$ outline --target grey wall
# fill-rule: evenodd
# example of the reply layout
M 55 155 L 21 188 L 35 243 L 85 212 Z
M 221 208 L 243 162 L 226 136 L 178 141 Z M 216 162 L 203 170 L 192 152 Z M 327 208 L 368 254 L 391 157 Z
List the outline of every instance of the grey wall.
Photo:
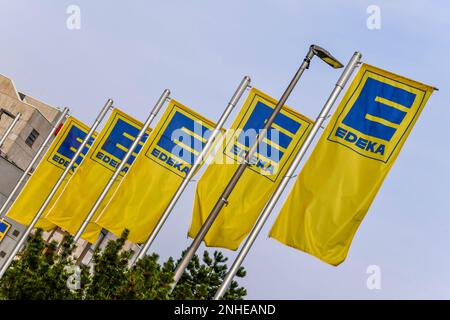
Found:
M 9 162 L 2 157 L 0 157 L 0 205 L 4 205 L 3 204 L 17 182 L 23 173 L 23 171 L 13 164 Z
M 0 157 L 0 205 L 3 205 L 6 199 L 23 173 L 23 171 L 13 164 L 9 162 L 2 157 Z M 25 227 L 18 223 L 7 218 L 4 219 L 12 225 L 4 239 L 0 243 L 0 265 L 1 267 L 11 251 L 25 229 Z

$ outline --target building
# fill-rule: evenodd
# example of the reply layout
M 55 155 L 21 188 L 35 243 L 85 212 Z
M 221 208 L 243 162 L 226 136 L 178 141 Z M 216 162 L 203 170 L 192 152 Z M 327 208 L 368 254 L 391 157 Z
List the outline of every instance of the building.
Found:
M 60 114 L 60 110 L 16 90 L 15 86 L 12 80 L 0 74 L 0 109 L 4 110 L 11 114 L 15 115 L 20 112 L 22 116 L 6 139 L 5 143 L 0 149 L 2 158 L 13 164 L 23 171 L 26 168 L 46 138 Z M 3 136 L 12 119 L 4 114 L 0 117 L 0 136 Z
M 54 126 L 61 113 L 61 110 L 18 91 L 12 80 L 0 74 L 0 138 L 3 136 L 12 123 L 16 115 L 20 113 L 21 117 L 7 136 L 5 142 L 0 148 L 0 206 L 3 205 L 14 187 Z M 5 217 L 6 224 L 0 224 L 0 266 L 2 266 L 11 251 L 25 230 L 25 226 Z M 74 255 L 87 265 L 90 261 L 95 247 L 80 239 Z M 60 242 L 66 233 L 62 230 L 57 228 L 43 235 L 45 239 Z M 101 248 L 105 246 L 108 240 L 115 239 L 115 236 L 105 231 L 97 244 Z M 136 252 L 138 248 L 135 244 L 127 243 L 125 249 L 132 249 Z
M 4 144 L 0 148 L 0 206 L 4 203 L 19 179 L 43 143 L 45 139 L 51 131 L 61 112 L 58 108 L 53 107 L 17 90 L 12 80 L 4 75 L 0 75 L 0 137 L 3 137 L 7 129 L 13 121 L 12 117 L 20 113 L 21 117 L 6 137 Z M 5 217 L 6 222 L 11 226 L 7 230 L 3 224 L 3 231 L 7 233 L 2 235 L 0 246 L 0 265 L 23 233 L 25 227 Z

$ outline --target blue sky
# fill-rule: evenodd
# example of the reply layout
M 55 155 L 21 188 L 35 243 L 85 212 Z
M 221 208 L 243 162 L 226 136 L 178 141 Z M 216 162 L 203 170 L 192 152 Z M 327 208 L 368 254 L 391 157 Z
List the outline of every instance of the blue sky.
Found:
M 251 75 L 254 86 L 278 99 L 301 62 L 310 44 L 316 43 L 326 48 L 345 63 L 355 50 L 361 51 L 365 62 L 440 88 L 429 101 L 355 237 L 347 261 L 337 268 L 329 266 L 312 257 L 266 238 L 280 205 L 275 211 L 245 262 L 249 274 L 241 283 L 248 288 L 248 298 L 269 299 L 355 298 L 359 299 L 436 298 L 450 298 L 450 255 L 448 250 L 450 221 L 448 124 L 450 120 L 448 84 L 450 76 L 450 4 L 446 1 L 296 1 L 292 0 L 216 1 L 110 1 L 0 0 L 0 26 L 3 36 L 0 46 L 0 73 L 11 77 L 19 90 L 56 106 L 69 106 L 74 116 L 90 124 L 108 97 L 113 98 L 116 105 L 143 121 L 164 88 L 171 88 L 174 98 L 216 121 L 244 74 Z M 287 103 L 308 117 L 315 118 L 340 74 L 315 59 Z M 179 257 L 180 253 L 189 243 L 186 234 L 190 221 L 195 183 L 192 183 L 152 248 L 165 260 L 169 256 Z M 81 8 L 81 30 L 66 29 L 66 8 L 73 3 Z M 373 4 L 381 8 L 381 30 L 370 30 L 366 27 L 367 7 Z M 381 290 L 369 290 L 366 286 L 368 265 L 378 265 L 381 269 Z M 226 255 L 232 259 L 236 253 L 226 250 Z

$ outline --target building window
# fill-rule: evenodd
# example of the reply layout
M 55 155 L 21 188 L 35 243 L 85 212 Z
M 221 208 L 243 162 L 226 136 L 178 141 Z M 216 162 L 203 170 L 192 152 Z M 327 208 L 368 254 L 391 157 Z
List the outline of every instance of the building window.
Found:
M 25 142 L 29 147 L 32 147 L 34 143 L 39 136 L 39 132 L 37 132 L 34 128 L 29 135 Z

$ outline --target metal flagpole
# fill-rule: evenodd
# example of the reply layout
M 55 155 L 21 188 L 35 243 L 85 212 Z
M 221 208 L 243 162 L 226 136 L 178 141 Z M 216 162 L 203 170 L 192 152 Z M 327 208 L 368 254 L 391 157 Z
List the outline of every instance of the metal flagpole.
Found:
M 206 144 L 194 163 L 173 197 L 160 218 L 159 218 L 158 222 L 145 243 L 140 249 L 131 265 L 133 265 L 140 259 L 144 258 L 148 250 L 157 236 L 169 216 L 191 180 L 209 152 L 226 121 L 234 108 L 239 101 L 246 89 L 250 84 L 251 80 L 249 76 L 245 76 L 229 102 L 225 110 L 221 116 L 214 130 L 208 139 Z
M 92 249 L 94 251 L 98 249 L 100 249 L 101 246 L 106 238 L 107 232 L 105 229 L 103 233 L 103 230 L 100 234 L 100 236 L 96 243 L 94 245 Z
M 289 169 L 262 212 L 234 262 L 230 270 L 226 276 L 223 283 L 214 296 L 214 300 L 218 300 L 222 298 L 242 264 L 242 263 L 252 246 L 257 237 L 272 211 L 287 185 L 289 181 L 294 174 L 296 169 L 302 160 L 313 140 L 329 113 L 333 105 L 359 63 L 362 56 L 360 52 L 355 52 L 340 77 L 335 86 L 335 87 L 317 118 L 311 130 L 293 161 Z
M 5 133 L 1 139 L 0 140 L 0 148 L 2 147 L 8 136 L 10 134 L 14 127 L 20 119 L 22 115 L 21 113 L 16 113 L 18 114 L 14 117 L 12 122 L 8 127 Z
M 272 113 L 266 122 L 260 134 L 258 134 L 256 142 L 251 147 L 246 155 L 244 160 L 239 166 L 212 210 L 205 222 L 200 229 L 192 243 L 175 271 L 174 280 L 172 286 L 172 291 L 182 276 L 190 261 L 194 257 L 195 253 L 223 207 L 228 203 L 228 199 L 235 186 L 250 163 L 249 161 L 266 135 L 267 131 L 272 125 L 275 119 L 279 113 L 305 70 L 309 68 L 310 62 L 313 57 L 317 56 L 325 62 L 335 68 L 339 68 L 343 65 L 337 61 L 332 55 L 322 48 L 316 45 L 312 45 L 298 70 L 275 107 Z
M 1 279 L 9 267 L 13 260 L 24 244 L 38 221 L 41 217 L 45 210 L 48 206 L 66 177 L 72 169 L 78 158 L 94 133 L 96 129 L 112 106 L 114 100 L 108 99 L 107 103 L 104 106 L 94 122 L 88 133 L 73 157 L 61 175 L 37 213 L 17 244 L 16 245 L 3 266 L 0 271 L 0 279 Z
M 170 90 L 165 89 L 162 94 L 155 106 L 153 108 L 149 116 L 136 138 L 128 151 L 125 156 L 122 160 L 112 176 L 107 183 L 99 197 L 87 215 L 85 219 L 80 227 L 76 233 L 74 237 L 74 242 L 77 243 L 86 229 L 89 223 L 100 206 L 127 163 L 127 162 L 132 155 L 144 136 L 149 127 L 156 116 L 168 98 L 170 94 Z
M 4 215 L 6 214 L 6 210 L 9 205 L 19 189 L 22 185 L 38 160 L 52 138 L 58 129 L 60 125 L 64 120 L 69 111 L 69 108 L 64 108 L 60 116 L 50 132 L 41 146 L 27 167 L 8 197 L 5 202 L 0 209 L 0 216 L 3 220 Z

